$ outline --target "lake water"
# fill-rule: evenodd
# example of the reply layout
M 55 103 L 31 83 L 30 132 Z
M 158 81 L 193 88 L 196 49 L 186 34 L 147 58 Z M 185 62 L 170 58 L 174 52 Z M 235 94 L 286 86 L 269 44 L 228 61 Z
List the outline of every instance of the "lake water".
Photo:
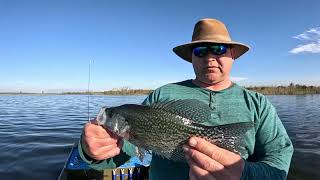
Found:
M 62 168 L 73 145 L 79 138 L 83 126 L 88 119 L 87 96 L 81 95 L 0 95 L 0 180 L 13 179 L 57 179 Z M 304 96 L 267 96 L 277 109 L 279 115 L 282 120 L 295 147 L 295 151 L 288 179 L 320 179 L 320 95 L 308 95 Z M 114 106 L 129 103 L 141 103 L 146 96 L 96 96 L 92 95 L 90 98 L 91 103 L 90 107 L 91 117 L 95 116 L 101 106 Z

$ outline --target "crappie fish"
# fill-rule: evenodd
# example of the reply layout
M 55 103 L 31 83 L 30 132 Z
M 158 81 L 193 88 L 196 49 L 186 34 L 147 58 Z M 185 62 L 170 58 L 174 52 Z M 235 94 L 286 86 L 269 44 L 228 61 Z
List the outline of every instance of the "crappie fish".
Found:
M 142 153 L 141 149 L 150 150 L 154 153 L 165 158 L 175 161 L 185 161 L 185 157 L 182 148 L 183 144 L 187 144 L 188 139 L 193 136 L 201 137 L 218 146 L 241 155 L 246 150 L 241 143 L 245 133 L 254 126 L 252 122 L 244 122 L 215 126 L 209 126 L 201 124 L 211 118 L 211 110 L 208 105 L 198 100 L 188 99 L 190 100 L 174 100 L 155 103 L 149 106 L 138 105 L 134 104 L 125 104 L 120 106 L 107 108 L 103 107 L 100 111 L 97 117 L 98 124 L 108 129 L 114 133 L 126 139 L 140 149 L 137 155 L 141 157 Z

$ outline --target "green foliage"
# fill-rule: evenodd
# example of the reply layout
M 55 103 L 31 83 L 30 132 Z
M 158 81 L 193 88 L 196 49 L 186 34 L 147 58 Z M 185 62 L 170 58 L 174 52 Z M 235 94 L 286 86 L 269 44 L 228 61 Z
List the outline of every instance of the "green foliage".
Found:
M 268 86 L 270 87 L 264 86 L 260 86 L 246 87 L 250 90 L 258 92 L 263 94 L 270 95 L 297 95 L 316 94 L 320 94 L 320 87 L 318 86 L 309 86 L 290 83 L 290 85 L 288 86 Z
M 261 93 L 267 95 L 295 95 L 316 94 L 320 94 L 320 86 L 308 86 L 291 83 L 287 86 L 257 86 L 247 87 L 247 89 Z M 146 89 L 131 89 L 127 87 L 123 87 L 123 88 L 114 89 L 106 91 L 100 92 L 89 92 L 91 93 L 85 92 L 73 92 L 63 93 L 66 94 L 86 94 L 107 95 L 145 95 L 150 93 L 154 90 Z
M 107 91 L 104 91 L 103 94 L 108 95 L 134 95 L 145 94 L 149 94 L 153 91 L 152 90 L 146 89 L 132 89 L 126 88 L 123 88 L 119 89 L 115 89 Z
M 146 89 L 130 89 L 126 87 L 122 88 L 116 89 L 114 89 L 106 91 L 100 92 L 67 92 L 62 94 L 87 94 L 104 95 L 145 95 L 149 94 L 154 90 Z

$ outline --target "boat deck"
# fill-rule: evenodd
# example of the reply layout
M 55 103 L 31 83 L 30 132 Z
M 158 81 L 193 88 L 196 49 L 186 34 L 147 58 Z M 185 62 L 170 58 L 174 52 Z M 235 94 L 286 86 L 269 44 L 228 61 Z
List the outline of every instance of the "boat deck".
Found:
M 151 155 L 146 156 L 146 157 L 142 163 L 137 157 L 133 157 L 126 163 L 117 168 L 113 169 L 96 170 L 89 167 L 89 165 L 81 159 L 78 151 L 77 142 L 72 149 L 64 166 L 59 177 L 59 180 L 130 180 L 135 180 L 133 179 L 143 180 L 148 179 L 148 172 L 149 166 L 151 159 Z

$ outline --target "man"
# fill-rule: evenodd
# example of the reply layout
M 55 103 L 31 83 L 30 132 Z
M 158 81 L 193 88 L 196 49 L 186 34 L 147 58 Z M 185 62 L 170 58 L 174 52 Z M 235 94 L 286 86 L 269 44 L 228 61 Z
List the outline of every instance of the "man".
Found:
M 184 60 L 192 63 L 196 77 L 195 79 L 166 85 L 157 89 L 149 95 L 142 104 L 147 105 L 169 99 L 197 99 L 207 104 L 212 109 L 211 118 L 204 124 L 211 125 L 216 125 L 240 122 L 253 122 L 255 127 L 244 134 L 245 140 L 246 154 L 239 155 L 216 146 L 203 139 L 196 137 L 189 138 L 189 143 L 183 147 L 187 159 L 186 163 L 173 162 L 153 154 L 150 166 L 150 179 L 213 179 L 285 179 L 288 172 L 293 151 L 293 146 L 272 104 L 261 94 L 250 91 L 237 85 L 230 80 L 230 73 L 234 60 L 249 50 L 248 46 L 231 40 L 227 29 L 223 23 L 214 19 L 201 19 L 195 26 L 191 42 L 176 47 L 172 50 Z M 125 162 L 133 153 L 133 146 L 101 127 L 94 124 L 85 124 L 79 148 L 82 158 L 97 169 L 118 166 Z

